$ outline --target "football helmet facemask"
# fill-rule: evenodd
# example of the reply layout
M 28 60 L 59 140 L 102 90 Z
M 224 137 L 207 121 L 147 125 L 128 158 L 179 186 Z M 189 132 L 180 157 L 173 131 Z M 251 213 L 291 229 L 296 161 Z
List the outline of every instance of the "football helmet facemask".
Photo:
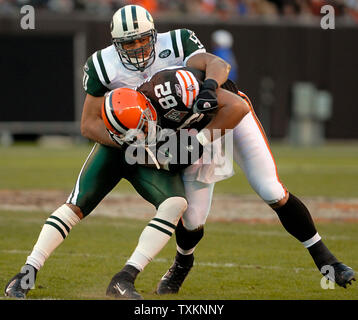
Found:
M 116 143 L 123 145 L 123 143 L 136 145 L 145 147 L 155 145 L 157 141 L 157 136 L 161 133 L 161 129 L 157 124 L 157 115 L 156 111 L 147 98 L 139 92 L 128 88 L 119 88 L 113 90 L 106 94 L 104 102 L 102 105 L 102 118 L 111 137 Z
M 142 7 L 137 5 L 127 5 L 117 10 L 113 16 L 111 23 L 111 34 L 113 43 L 125 68 L 132 71 L 143 71 L 154 63 L 155 57 L 155 45 L 157 37 L 157 34 L 152 17 L 148 11 Z M 130 45 L 137 40 L 144 44 L 142 46 L 132 49 Z

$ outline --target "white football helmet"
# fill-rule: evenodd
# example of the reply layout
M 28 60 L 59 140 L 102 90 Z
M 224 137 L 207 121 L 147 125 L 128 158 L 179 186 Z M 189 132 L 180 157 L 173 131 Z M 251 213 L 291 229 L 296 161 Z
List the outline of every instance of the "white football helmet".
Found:
M 152 17 L 148 11 L 142 7 L 137 5 L 127 5 L 117 10 L 113 16 L 111 23 L 111 29 L 112 41 L 119 54 L 121 61 L 126 68 L 132 71 L 136 71 L 138 70 L 142 72 L 147 68 L 152 65 L 155 59 L 155 43 L 157 38 L 157 34 Z M 127 50 L 123 48 L 123 44 L 136 40 L 149 36 L 149 42 L 139 48 Z

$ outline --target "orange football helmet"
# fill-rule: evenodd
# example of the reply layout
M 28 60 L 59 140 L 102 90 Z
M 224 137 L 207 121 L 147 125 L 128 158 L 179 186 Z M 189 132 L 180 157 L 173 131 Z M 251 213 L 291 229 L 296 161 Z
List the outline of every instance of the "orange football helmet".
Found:
M 102 119 L 113 140 L 120 144 L 126 143 L 130 144 L 136 141 L 138 145 L 142 144 L 147 145 L 155 144 L 157 131 L 157 114 L 155 109 L 144 95 L 139 92 L 129 88 L 117 88 L 106 94 L 104 102 L 102 106 Z

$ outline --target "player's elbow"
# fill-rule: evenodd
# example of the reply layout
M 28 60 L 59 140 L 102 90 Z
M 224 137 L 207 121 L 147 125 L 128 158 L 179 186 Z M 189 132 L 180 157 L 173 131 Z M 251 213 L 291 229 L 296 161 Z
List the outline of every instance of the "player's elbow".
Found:
M 83 121 L 82 120 L 80 129 L 81 131 L 81 135 L 86 138 L 91 139 L 92 139 L 92 136 L 91 131 L 92 133 L 91 127 L 88 123 L 88 121 Z
M 237 108 L 239 113 L 242 114 L 242 118 L 243 117 L 250 112 L 250 109 L 248 105 L 244 100 L 240 98 L 240 99 L 237 100 L 237 104 L 236 108 Z
M 221 64 L 223 69 L 225 69 L 227 73 L 228 75 L 231 69 L 231 64 L 230 64 L 225 60 L 219 57 L 216 57 L 219 65 L 220 64 Z
M 227 74 L 229 74 L 231 69 L 231 65 L 227 62 L 223 60 L 225 65 Z
M 230 112 L 232 116 L 234 121 L 238 123 L 237 124 L 244 118 L 246 114 L 248 114 L 250 110 L 246 103 L 241 99 L 235 99 L 235 103 L 234 101 L 230 106 Z

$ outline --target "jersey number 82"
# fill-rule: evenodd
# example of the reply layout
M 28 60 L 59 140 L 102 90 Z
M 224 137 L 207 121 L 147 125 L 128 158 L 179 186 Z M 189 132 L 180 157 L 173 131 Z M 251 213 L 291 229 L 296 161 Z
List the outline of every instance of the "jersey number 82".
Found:
M 178 105 L 177 101 L 173 95 L 171 89 L 169 80 L 163 84 L 159 84 L 154 87 L 154 91 L 155 95 L 159 98 L 158 102 L 161 106 L 164 109 L 168 109 L 174 107 Z

